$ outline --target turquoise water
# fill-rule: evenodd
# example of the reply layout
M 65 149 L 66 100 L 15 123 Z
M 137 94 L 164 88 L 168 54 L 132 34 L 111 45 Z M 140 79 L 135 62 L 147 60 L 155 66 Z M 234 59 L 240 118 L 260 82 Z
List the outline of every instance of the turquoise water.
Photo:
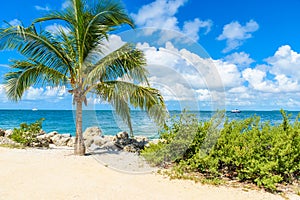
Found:
M 41 118 L 45 118 L 43 124 L 43 128 L 46 132 L 57 131 L 60 133 L 69 133 L 73 135 L 75 134 L 75 121 L 74 117 L 75 115 L 74 111 L 68 110 L 40 110 L 36 111 L 26 110 L 0 110 L 0 128 L 5 129 L 11 129 L 15 127 L 18 127 L 21 122 L 31 123 Z M 99 126 L 105 135 L 113 135 L 122 130 L 128 131 L 128 129 L 124 123 L 115 115 L 114 111 L 107 110 L 87 111 L 87 110 L 83 112 L 83 130 L 91 126 Z M 145 112 L 139 111 L 132 111 L 131 116 L 135 135 L 142 135 L 150 137 L 157 137 L 158 128 L 155 125 L 147 116 Z M 270 121 L 272 124 L 281 123 L 282 117 L 279 111 L 243 111 L 240 113 L 234 113 L 226 112 L 226 116 L 231 120 L 236 119 L 243 119 L 255 115 L 260 116 L 262 121 Z M 207 111 L 203 111 L 199 112 L 194 112 L 199 118 L 202 121 L 208 120 L 213 114 L 213 112 Z M 292 114 L 291 120 L 293 123 L 299 112 L 293 111 L 287 113 Z M 170 115 L 172 116 L 182 113 L 179 111 L 170 111 Z

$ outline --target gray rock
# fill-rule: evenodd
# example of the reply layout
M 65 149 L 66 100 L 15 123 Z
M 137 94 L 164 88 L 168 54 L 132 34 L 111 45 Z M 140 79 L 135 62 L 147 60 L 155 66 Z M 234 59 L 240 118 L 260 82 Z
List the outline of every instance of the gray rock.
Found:
M 118 139 L 125 139 L 123 140 L 129 139 L 129 135 L 126 131 L 122 131 L 122 132 L 117 133 L 115 138 Z
M 92 138 L 87 138 L 89 139 L 85 139 L 84 142 L 86 147 L 88 148 L 94 143 L 94 139 Z
M 8 138 L 11 134 L 12 136 L 13 130 L 9 129 L 5 131 L 5 137 Z
M 131 144 L 127 145 L 123 148 L 124 151 L 134 153 L 138 152 L 139 149 L 138 148 L 137 149 L 135 145 Z
M 68 147 L 74 147 L 75 141 L 75 137 L 71 137 L 67 144 Z
M 55 145 L 60 146 L 67 146 L 68 142 L 70 141 L 71 137 L 61 137 L 61 138 L 57 144 Z
M 0 144 L 1 144 L 16 145 L 17 143 L 7 137 L 0 137 Z
M 148 143 L 149 141 L 147 137 L 143 136 L 135 136 L 134 139 L 135 139 L 139 142 L 144 142 Z
M 134 138 L 129 138 L 129 136 L 127 132 L 120 132 L 114 137 L 113 141 L 116 146 L 125 151 L 130 152 L 140 152 L 143 148 L 144 150 L 145 145 L 147 144 L 148 140 L 146 137 L 142 137 L 142 136 Z
M 117 151 L 122 150 L 113 143 L 115 142 L 108 142 L 106 143 L 105 144 L 101 146 L 101 148 L 111 151 Z
M 93 142 L 95 145 L 100 147 L 101 146 L 108 142 L 110 142 L 104 138 L 107 138 L 105 137 L 101 137 L 97 136 L 99 137 L 95 137 Z
M 106 136 L 102 136 L 105 141 L 108 142 L 112 142 L 115 137 L 116 136 L 107 135 Z
M 48 138 L 52 138 L 54 136 L 58 134 L 58 132 L 57 131 L 53 131 L 51 132 L 47 134 L 46 134 Z
M 100 128 L 98 127 L 90 127 L 86 129 L 83 134 L 83 139 L 94 138 L 92 137 L 101 136 L 102 134 L 102 132 Z
M 86 129 L 83 134 L 83 138 L 85 143 L 85 145 L 88 149 L 95 141 L 95 140 L 100 138 L 102 134 L 102 132 L 100 128 L 98 127 L 90 127 Z M 99 141 L 96 143 L 100 143 Z
M 40 135 L 36 137 L 39 141 L 43 140 L 47 140 L 48 142 L 48 138 L 46 134 L 42 134 L 44 135 Z
M 5 130 L 0 129 L 0 137 L 4 137 L 5 135 Z
M 57 134 L 52 137 L 51 138 L 52 143 L 56 145 L 57 146 L 63 146 L 61 141 L 62 137 L 60 134 Z
M 41 131 L 37 134 L 39 135 L 43 135 L 47 133 L 43 130 L 39 130 Z

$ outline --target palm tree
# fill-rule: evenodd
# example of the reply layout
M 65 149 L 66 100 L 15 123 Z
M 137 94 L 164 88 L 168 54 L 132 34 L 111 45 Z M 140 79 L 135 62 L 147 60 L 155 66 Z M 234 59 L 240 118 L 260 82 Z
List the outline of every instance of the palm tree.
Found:
M 119 2 L 103 0 L 96 1 L 72 0 L 69 7 L 63 11 L 59 11 L 53 12 L 44 17 L 36 19 L 33 24 L 28 27 L 21 26 L 10 26 L 0 30 L 0 50 L 7 49 L 16 50 L 24 56 L 24 59 L 18 60 L 13 60 L 10 66 L 13 70 L 5 75 L 5 83 L 7 95 L 11 100 L 17 101 L 21 100 L 23 93 L 31 86 L 38 86 L 49 85 L 53 86 L 65 85 L 70 88 L 69 92 L 73 95 L 73 103 L 76 104 L 76 137 L 74 151 L 76 155 L 85 155 L 85 147 L 82 135 L 82 111 L 83 103 L 87 104 L 87 94 L 91 93 L 105 101 L 109 102 L 115 108 L 116 112 L 126 123 L 130 130 L 131 136 L 133 136 L 130 115 L 130 107 L 140 108 L 147 111 L 149 116 L 153 118 L 160 126 L 164 123 L 167 113 L 163 98 L 160 94 L 158 90 L 150 87 L 147 78 L 146 62 L 143 52 L 135 47 L 131 44 L 126 44 L 116 50 L 106 54 L 103 53 L 104 41 L 109 40 L 109 33 L 121 25 L 128 25 L 133 27 L 133 23 Z M 37 23 L 42 27 L 40 23 L 53 20 L 60 21 L 65 28 L 59 28 L 57 33 L 52 33 L 42 28 L 37 30 Z

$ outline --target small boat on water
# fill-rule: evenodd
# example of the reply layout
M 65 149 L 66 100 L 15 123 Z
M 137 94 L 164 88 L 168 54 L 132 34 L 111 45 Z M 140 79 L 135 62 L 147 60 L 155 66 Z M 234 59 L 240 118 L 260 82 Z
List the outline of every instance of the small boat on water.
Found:
M 232 112 L 230 113 L 238 113 L 242 112 L 238 109 L 234 109 L 230 111 Z
M 39 109 L 36 108 L 32 108 L 32 111 L 37 111 Z

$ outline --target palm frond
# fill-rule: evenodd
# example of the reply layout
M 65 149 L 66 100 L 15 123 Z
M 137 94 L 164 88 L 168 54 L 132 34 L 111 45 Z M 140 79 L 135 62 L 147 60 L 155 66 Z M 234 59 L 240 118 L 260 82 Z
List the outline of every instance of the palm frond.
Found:
M 10 49 L 17 50 L 23 55 L 30 59 L 34 60 L 47 66 L 51 66 L 56 69 L 60 69 L 60 71 L 66 71 L 72 68 L 68 59 L 65 57 L 64 52 L 61 52 L 57 47 L 61 44 L 56 41 L 52 34 L 48 32 L 38 33 L 33 25 L 31 27 L 25 28 L 21 26 L 15 26 L 0 30 L 0 49 Z
M 134 48 L 132 44 L 126 44 L 100 59 L 100 61 L 95 64 L 91 63 L 94 61 L 90 61 L 90 65 L 86 64 L 86 68 L 84 71 L 87 76 L 85 84 L 93 84 L 98 81 L 102 82 L 107 81 L 116 80 L 125 76 L 129 79 L 134 81 L 141 82 L 148 84 L 147 79 L 147 75 L 148 73 L 145 67 L 146 61 L 144 55 L 142 51 Z M 98 55 L 95 55 L 95 60 L 99 59 Z
M 129 127 L 132 132 L 132 127 L 129 114 L 130 112 L 129 105 L 131 105 L 135 108 L 138 108 L 147 111 L 149 117 L 153 119 L 160 126 L 164 125 L 168 114 L 163 98 L 158 90 L 149 87 L 145 87 L 141 86 L 131 83 L 120 81 L 112 81 L 108 82 L 100 83 L 94 86 L 92 92 L 99 96 L 103 100 L 108 102 L 112 104 L 116 110 L 117 114 L 119 114 L 123 120 Z
M 54 69 L 33 61 L 28 60 L 26 61 L 15 60 L 11 66 L 11 68 L 17 70 L 12 72 L 5 74 L 5 85 L 6 91 L 8 98 L 12 99 L 12 100 L 16 101 L 20 100 L 24 92 L 31 86 L 40 84 L 43 85 L 46 83 L 56 86 L 62 84 L 66 84 L 68 80 L 68 77 L 58 71 Z
M 86 27 L 83 38 L 83 43 L 82 50 L 85 54 L 84 58 L 86 57 L 88 52 L 89 52 L 93 49 L 103 41 L 103 39 L 108 39 L 107 32 L 114 30 L 114 27 L 122 25 L 127 24 L 132 27 L 134 26 L 132 19 L 128 16 L 126 12 L 119 2 L 109 1 L 105 0 L 100 2 L 96 0 L 88 5 L 87 10 L 89 11 L 85 12 L 90 14 L 85 14 L 85 27 Z

